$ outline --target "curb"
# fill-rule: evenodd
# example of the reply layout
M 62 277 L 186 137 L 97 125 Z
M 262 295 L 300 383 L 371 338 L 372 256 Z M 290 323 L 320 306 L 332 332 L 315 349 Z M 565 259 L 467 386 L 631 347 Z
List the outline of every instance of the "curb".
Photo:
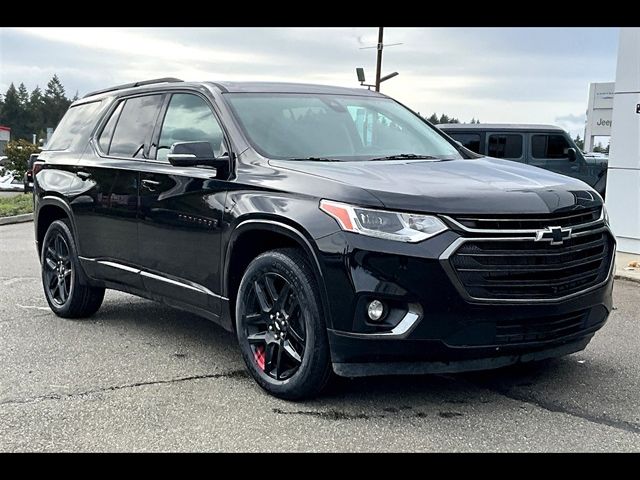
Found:
M 26 222 L 33 221 L 33 213 L 27 213 L 29 214 L 24 214 L 6 217 L 0 217 L 0 225 L 7 225 Z

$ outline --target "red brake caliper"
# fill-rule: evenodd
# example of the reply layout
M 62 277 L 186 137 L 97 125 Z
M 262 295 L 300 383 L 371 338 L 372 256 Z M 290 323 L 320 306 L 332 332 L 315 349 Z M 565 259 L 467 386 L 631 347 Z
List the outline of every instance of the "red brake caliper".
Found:
M 254 357 L 259 367 L 264 371 L 265 367 L 265 350 L 264 346 L 260 345 L 259 346 L 255 348 L 254 355 Z

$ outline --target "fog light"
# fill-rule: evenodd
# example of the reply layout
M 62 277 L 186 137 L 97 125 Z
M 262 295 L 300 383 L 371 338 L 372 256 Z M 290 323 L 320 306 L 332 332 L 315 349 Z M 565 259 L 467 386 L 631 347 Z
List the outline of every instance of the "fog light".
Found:
M 372 300 L 368 305 L 367 311 L 369 318 L 373 321 L 379 321 L 383 316 L 385 312 L 384 304 L 378 300 Z

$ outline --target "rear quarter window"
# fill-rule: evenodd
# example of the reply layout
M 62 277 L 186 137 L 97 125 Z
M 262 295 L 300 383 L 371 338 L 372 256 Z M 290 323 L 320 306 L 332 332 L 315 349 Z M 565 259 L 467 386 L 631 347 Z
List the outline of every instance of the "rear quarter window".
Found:
M 47 150 L 68 150 L 73 148 L 79 142 L 89 134 L 91 130 L 97 122 L 97 113 L 102 102 L 100 101 L 90 102 L 70 107 L 61 120 L 45 148 Z

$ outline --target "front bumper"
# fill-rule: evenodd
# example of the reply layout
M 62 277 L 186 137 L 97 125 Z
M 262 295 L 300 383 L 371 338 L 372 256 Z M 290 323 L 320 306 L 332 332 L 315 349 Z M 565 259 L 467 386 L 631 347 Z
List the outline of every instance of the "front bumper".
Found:
M 585 348 L 595 332 L 604 325 L 612 307 L 613 274 L 609 275 L 606 281 L 585 293 L 550 302 L 475 302 L 462 294 L 441 259 L 442 254 L 460 237 L 456 232 L 448 231 L 420 244 L 393 242 L 340 232 L 318 240 L 330 314 L 328 336 L 335 373 L 340 375 L 353 376 L 407 373 L 451 372 L 499 367 L 519 362 L 568 354 Z M 393 322 L 395 326 L 382 329 L 367 320 L 364 305 L 373 298 L 381 299 L 391 306 L 398 306 L 399 315 Z

